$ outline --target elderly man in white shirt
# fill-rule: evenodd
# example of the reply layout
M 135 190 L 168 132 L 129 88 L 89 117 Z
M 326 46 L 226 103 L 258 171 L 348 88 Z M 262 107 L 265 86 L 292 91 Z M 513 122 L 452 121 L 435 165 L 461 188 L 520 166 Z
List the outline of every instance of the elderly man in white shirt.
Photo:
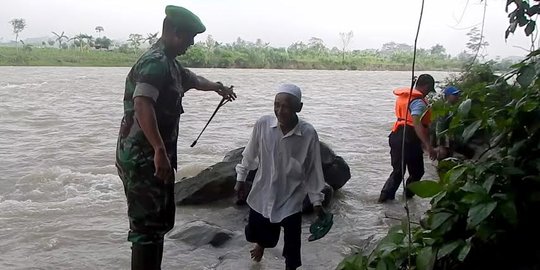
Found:
M 258 169 L 251 190 L 247 199 L 247 203 L 250 207 L 248 224 L 245 229 L 247 241 L 257 244 L 251 252 L 252 259 L 258 262 L 262 259 L 265 248 L 272 248 L 276 246 L 279 239 L 281 227 L 284 227 L 284 242 L 283 255 L 285 259 L 286 269 L 297 269 L 301 264 L 301 213 L 303 200 L 307 193 L 317 215 L 324 214 L 321 204 L 324 198 L 322 191 L 324 187 L 324 180 L 321 162 L 319 138 L 316 131 L 312 125 L 297 117 L 297 113 L 301 111 L 303 105 L 301 101 L 301 91 L 298 86 L 291 84 L 284 84 L 279 87 L 274 102 L 274 115 L 263 116 L 256 122 L 250 139 L 243 153 L 242 162 L 236 166 L 237 178 L 237 184 L 235 188 L 241 197 L 245 197 L 247 190 L 245 182 L 247 175 L 250 170 Z

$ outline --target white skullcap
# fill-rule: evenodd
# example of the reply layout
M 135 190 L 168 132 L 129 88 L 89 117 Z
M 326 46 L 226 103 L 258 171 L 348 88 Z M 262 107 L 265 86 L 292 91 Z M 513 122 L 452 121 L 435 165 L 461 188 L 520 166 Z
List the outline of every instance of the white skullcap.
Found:
M 297 86 L 293 84 L 283 84 L 278 87 L 276 95 L 277 94 L 282 93 L 286 93 L 294 96 L 298 98 L 299 101 L 301 101 L 302 93 L 301 94 L 301 89 Z

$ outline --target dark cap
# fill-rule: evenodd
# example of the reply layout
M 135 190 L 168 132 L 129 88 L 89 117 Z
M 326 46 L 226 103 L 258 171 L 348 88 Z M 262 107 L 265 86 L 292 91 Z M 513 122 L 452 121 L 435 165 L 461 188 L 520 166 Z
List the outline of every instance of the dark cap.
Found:
M 418 78 L 416 82 L 416 85 L 419 86 L 427 86 L 428 92 L 436 91 L 435 90 L 434 85 L 435 87 L 435 81 L 433 77 L 431 75 L 427 74 L 421 74 Z
M 198 34 L 203 33 L 206 29 L 206 28 L 201 21 L 198 16 L 197 16 L 187 9 L 177 6 L 172 5 L 168 5 L 165 9 L 166 16 L 169 21 L 171 21 L 177 30 L 182 31 Z

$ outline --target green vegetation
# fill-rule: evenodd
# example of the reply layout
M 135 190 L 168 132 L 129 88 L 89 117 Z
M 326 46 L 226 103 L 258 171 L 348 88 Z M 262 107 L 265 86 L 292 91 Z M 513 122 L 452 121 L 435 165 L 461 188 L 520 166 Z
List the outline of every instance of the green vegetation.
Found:
M 132 66 L 138 57 L 134 53 L 129 54 L 111 51 L 102 51 L 98 50 L 90 51 L 81 51 L 77 49 L 38 48 L 26 46 L 18 54 L 15 47 L 0 47 L 0 65 L 9 66 Z
M 342 44 L 341 48 L 327 48 L 322 39 L 314 37 L 307 42 L 296 42 L 286 48 L 275 48 L 259 39 L 255 42 L 250 42 L 239 38 L 234 42 L 229 44 L 219 43 L 210 36 L 203 42 L 199 42 L 190 48 L 186 54 L 180 57 L 181 62 L 188 67 L 205 68 L 262 68 L 285 69 L 329 69 L 352 70 L 409 70 L 413 55 L 413 47 L 406 44 L 391 42 L 385 44 L 378 50 L 373 49 L 348 51 L 348 46 L 353 36 L 352 31 L 347 33 L 340 33 Z M 95 38 L 90 35 L 81 33 L 70 38 L 63 32 L 52 32 L 54 38 L 40 44 L 24 44 L 23 50 L 19 51 L 11 47 L 0 47 L 0 65 L 63 66 L 131 66 L 144 49 L 157 41 L 158 33 L 148 33 L 146 38 L 139 34 L 130 34 L 126 44 L 115 44 L 106 36 Z M 428 49 L 417 49 L 417 70 L 433 70 L 456 71 L 474 61 L 472 52 L 464 51 L 454 58 L 446 53 L 446 49 L 438 44 Z M 513 62 L 504 60 L 497 63 L 497 70 L 506 70 Z M 480 34 L 471 32 L 469 44 Z M 97 25 L 96 30 L 99 36 L 104 31 L 103 27 Z M 475 46 L 467 46 L 469 50 Z
M 537 244 L 540 240 L 540 132 L 540 69 L 539 50 L 534 50 L 520 63 L 513 66 L 511 71 L 502 76 L 494 76 L 491 64 L 476 64 L 456 78 L 451 79 L 448 83 L 463 89 L 463 100 L 457 107 L 448 107 L 437 101 L 434 105 L 434 113 L 441 116 L 451 111 L 456 112 L 446 133 L 467 143 L 477 146 L 477 153 L 472 160 L 447 159 L 439 163 L 439 181 L 423 181 L 410 185 L 411 190 L 420 197 L 431 198 L 431 208 L 426 212 L 419 225 L 414 225 L 404 219 L 400 225 L 394 226 L 371 253 L 361 251 L 344 259 L 337 268 L 341 270 L 397 269 L 540 269 L 540 248 Z M 508 5 L 515 3 L 515 10 L 509 13 L 510 25 L 507 35 L 514 32 L 518 26 L 524 27 L 527 35 L 534 34 L 536 16 L 540 11 L 540 4 L 536 1 L 531 7 L 528 1 L 518 0 L 509 0 Z

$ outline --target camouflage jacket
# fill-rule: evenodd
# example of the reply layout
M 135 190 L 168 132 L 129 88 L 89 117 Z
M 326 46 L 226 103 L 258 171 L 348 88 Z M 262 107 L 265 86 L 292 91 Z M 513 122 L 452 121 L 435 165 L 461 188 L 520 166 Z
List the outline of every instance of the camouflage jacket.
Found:
M 163 44 L 159 41 L 155 45 L 143 54 L 137 61 L 128 74 L 125 83 L 125 89 L 123 101 L 124 107 L 124 113 L 118 138 L 116 154 L 116 164 L 124 170 L 131 170 L 149 166 L 153 167 L 154 151 L 144 134 L 135 117 L 134 106 L 134 97 L 143 96 L 150 98 L 154 101 L 154 108 L 159 131 L 165 146 L 172 167 L 176 169 L 177 163 L 177 148 L 178 128 L 180 116 L 183 112 L 182 103 L 182 97 L 187 90 L 194 87 L 196 82 L 196 75 L 187 69 L 183 68 L 175 58 L 169 58 L 165 53 Z

